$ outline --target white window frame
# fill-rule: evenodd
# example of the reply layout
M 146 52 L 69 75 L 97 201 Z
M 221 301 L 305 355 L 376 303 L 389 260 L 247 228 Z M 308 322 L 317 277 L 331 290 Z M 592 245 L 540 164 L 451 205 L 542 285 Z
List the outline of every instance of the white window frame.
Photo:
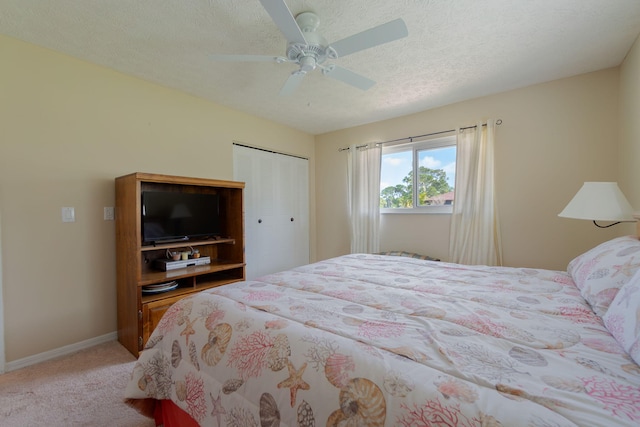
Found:
M 440 205 L 418 206 L 417 199 L 417 191 L 418 167 L 419 169 L 417 152 L 423 150 L 435 149 L 439 148 L 457 146 L 457 138 L 455 134 L 448 136 L 440 137 L 389 146 L 383 146 L 382 151 L 382 155 L 391 154 L 395 152 L 400 152 L 412 150 L 413 168 L 413 207 L 409 208 L 380 208 L 380 214 L 451 214 L 453 210 L 453 205 Z M 457 167 L 457 149 L 456 151 L 456 169 Z

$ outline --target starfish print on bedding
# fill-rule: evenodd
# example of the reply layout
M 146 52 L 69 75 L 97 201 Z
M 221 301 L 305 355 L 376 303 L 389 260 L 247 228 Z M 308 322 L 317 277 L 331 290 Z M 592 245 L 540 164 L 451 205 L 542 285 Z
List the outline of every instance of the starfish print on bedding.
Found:
M 186 343 L 188 346 L 189 342 L 189 336 L 195 334 L 195 329 L 194 331 L 193 324 L 196 322 L 197 318 L 192 321 L 191 322 L 188 316 L 184 316 L 184 319 L 186 324 L 185 329 L 179 334 L 182 336 L 186 336 Z
M 639 265 L 637 262 L 633 264 L 633 257 L 621 265 L 614 265 L 612 266 L 615 271 L 610 277 L 614 277 L 620 273 L 621 273 L 628 277 L 632 277 L 636 271 Z
M 639 291 L 640 291 L 640 287 L 622 287 L 619 292 L 621 293 L 620 299 L 625 302 L 625 308 L 628 308 L 633 294 Z
M 215 400 L 210 392 L 211 402 L 212 400 L 213 409 L 211 413 L 211 416 L 215 416 L 217 421 L 217 425 L 220 427 L 221 425 L 221 418 L 220 420 L 221 415 L 222 415 L 226 414 L 226 410 L 222 407 L 220 393 L 216 399 Z
M 297 393 L 298 389 L 305 390 L 309 390 L 310 388 L 309 384 L 302 380 L 302 376 L 307 365 L 306 361 L 298 371 L 295 367 L 288 359 L 287 361 L 288 369 L 289 373 L 289 377 L 285 380 L 281 382 L 276 386 L 279 388 L 290 388 L 291 404 L 292 409 L 295 405 Z

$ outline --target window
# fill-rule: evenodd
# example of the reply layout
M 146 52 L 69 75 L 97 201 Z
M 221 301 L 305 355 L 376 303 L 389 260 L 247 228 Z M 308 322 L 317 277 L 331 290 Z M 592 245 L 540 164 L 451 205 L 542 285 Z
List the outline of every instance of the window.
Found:
M 381 213 L 451 213 L 454 200 L 454 192 L 456 165 L 456 136 L 444 137 L 406 144 L 384 147 L 382 151 L 380 198 Z

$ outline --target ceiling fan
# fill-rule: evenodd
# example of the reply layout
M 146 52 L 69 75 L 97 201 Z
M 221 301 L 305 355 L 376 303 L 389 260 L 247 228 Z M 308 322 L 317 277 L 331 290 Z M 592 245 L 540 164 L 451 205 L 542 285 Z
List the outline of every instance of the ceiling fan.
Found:
M 408 30 L 403 20 L 399 18 L 381 25 L 366 30 L 330 44 L 326 40 L 320 33 L 316 32 L 320 22 L 319 16 L 312 12 L 302 12 L 294 18 L 284 0 L 259 0 L 285 37 L 288 42 L 285 56 L 253 55 L 213 55 L 213 59 L 219 61 L 232 61 L 294 63 L 300 67 L 289 76 L 278 95 L 285 96 L 291 94 L 300 84 L 306 74 L 318 68 L 322 70 L 323 74 L 365 91 L 374 85 L 375 81 L 349 70 L 333 64 L 324 64 L 328 60 L 333 60 L 360 51 L 396 40 L 408 36 Z

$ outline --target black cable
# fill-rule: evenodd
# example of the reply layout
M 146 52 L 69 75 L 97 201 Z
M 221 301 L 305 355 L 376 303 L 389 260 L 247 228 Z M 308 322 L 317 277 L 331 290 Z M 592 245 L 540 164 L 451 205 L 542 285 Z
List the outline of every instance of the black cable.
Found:
M 593 222 L 597 227 L 602 228 L 608 228 L 615 225 L 619 224 L 623 221 L 619 221 L 605 226 L 601 225 L 600 225 L 595 221 L 597 220 L 593 220 Z

